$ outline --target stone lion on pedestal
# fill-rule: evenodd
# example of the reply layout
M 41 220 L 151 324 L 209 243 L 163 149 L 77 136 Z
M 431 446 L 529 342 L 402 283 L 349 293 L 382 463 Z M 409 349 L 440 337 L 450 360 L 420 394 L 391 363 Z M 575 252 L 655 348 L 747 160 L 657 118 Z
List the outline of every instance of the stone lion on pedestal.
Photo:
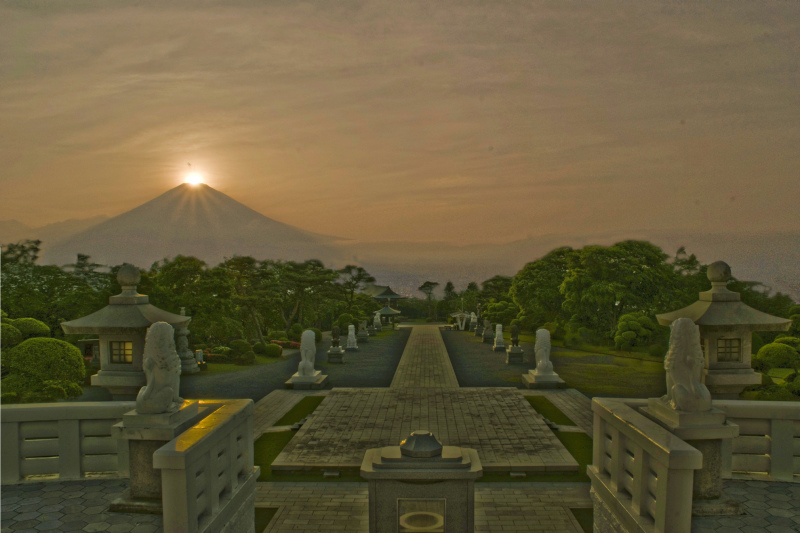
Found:
M 301 344 L 300 348 L 301 360 L 299 364 L 297 375 L 306 377 L 315 375 L 315 362 L 316 350 L 315 333 L 311 330 L 306 330 L 302 333 L 301 340 Z
M 710 393 L 701 380 L 704 363 L 704 358 L 700 342 L 699 328 L 690 318 L 680 318 L 672 323 L 668 353 L 665 358 L 666 382 L 667 394 L 661 399 L 673 409 L 681 411 L 697 412 L 710 410 L 712 406 Z
M 165 322 L 156 322 L 150 326 L 146 335 L 143 359 L 143 370 L 145 374 L 147 385 L 141 388 L 136 399 L 136 411 L 140 414 L 154 414 L 177 411 L 183 403 L 183 399 L 179 397 L 181 366 L 180 359 L 176 351 L 173 326 Z

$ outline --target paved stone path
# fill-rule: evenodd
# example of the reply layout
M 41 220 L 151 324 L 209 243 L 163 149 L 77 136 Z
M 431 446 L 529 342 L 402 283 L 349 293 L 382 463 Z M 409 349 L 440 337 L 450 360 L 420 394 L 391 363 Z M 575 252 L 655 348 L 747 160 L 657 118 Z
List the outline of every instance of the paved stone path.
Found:
M 558 389 L 556 390 L 527 390 L 523 392 L 525 396 L 544 396 L 549 400 L 582 430 L 591 437 L 593 426 L 593 416 L 591 408 L 591 400 L 575 389 Z M 570 426 L 562 426 L 566 429 Z
M 61 482 L 30 483 L 17 485 L 3 485 L 2 490 L 2 533 L 19 532 L 39 533 L 43 531 L 66 532 L 80 531 L 89 532 L 134 533 L 154 533 L 162 530 L 162 520 L 161 515 L 112 513 L 108 511 L 110 502 L 119 497 L 129 484 L 129 479 L 115 480 L 88 480 Z
M 587 484 L 561 483 L 530 483 L 508 484 L 493 483 L 485 485 L 476 484 L 475 505 L 475 532 L 523 531 L 556 533 L 558 532 L 582 532 L 569 508 L 591 507 Z M 278 507 L 279 510 L 266 531 L 272 533 L 315 531 L 336 531 L 360 533 L 369 531 L 367 483 L 259 483 L 255 504 L 260 507 Z
M 450 387 L 458 388 L 459 384 L 452 366 L 438 326 L 414 326 L 391 384 L 391 388 L 427 388 L 431 387 L 440 388 Z
M 298 470 L 308 468 L 330 470 L 342 468 L 359 468 L 366 449 L 397 444 L 413 430 L 430 430 L 446 445 L 476 448 L 485 470 L 515 471 L 577 470 L 577 463 L 518 390 L 511 388 L 431 388 L 355 389 L 334 389 L 315 411 L 313 419 L 302 427 L 273 463 L 273 469 Z

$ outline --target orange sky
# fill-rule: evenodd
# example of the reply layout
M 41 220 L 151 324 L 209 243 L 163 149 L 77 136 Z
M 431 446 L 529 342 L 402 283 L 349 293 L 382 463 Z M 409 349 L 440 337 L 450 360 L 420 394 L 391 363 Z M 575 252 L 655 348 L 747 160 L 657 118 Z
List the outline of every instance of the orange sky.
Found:
M 263 2 L 233 2 L 6 2 L 0 9 L 0 219 L 17 219 L 34 226 L 71 218 L 120 214 L 181 183 L 189 161 L 214 187 L 266 215 L 315 232 L 359 239 L 448 240 L 462 243 L 512 240 L 535 234 L 570 234 L 656 228 L 719 231 L 774 231 L 797 228 L 800 191 L 800 3 L 783 1 L 651 2 L 645 0 L 457 2 Z

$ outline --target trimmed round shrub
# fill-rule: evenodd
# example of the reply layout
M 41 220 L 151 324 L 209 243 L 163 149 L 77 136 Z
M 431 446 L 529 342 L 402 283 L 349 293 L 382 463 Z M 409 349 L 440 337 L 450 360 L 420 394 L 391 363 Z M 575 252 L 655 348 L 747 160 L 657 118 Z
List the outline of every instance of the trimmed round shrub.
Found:
M 346 334 L 349 325 L 353 324 L 354 318 L 350 313 L 344 313 L 338 317 L 337 322 L 342 332 Z
M 265 350 L 264 354 L 269 357 L 280 357 L 284 348 L 276 344 L 270 343 L 265 346 Z
M 314 332 L 315 336 L 315 343 L 317 344 L 321 342 L 322 340 L 322 332 L 320 329 L 316 328 L 309 328 Z
M 22 333 L 17 328 L 10 324 L 2 323 L 0 326 L 0 343 L 3 348 L 11 348 L 21 343 L 23 339 Z
M 247 353 L 253 351 L 253 350 L 249 343 L 245 340 L 240 339 L 229 342 L 229 346 L 231 349 L 234 356 Z
M 786 383 L 790 383 L 796 381 L 797 379 L 798 374 L 797 372 L 793 372 L 785 377 L 784 380 Z
M 258 342 L 253 345 L 253 350 L 256 354 L 261 355 L 262 355 L 266 354 L 266 350 L 267 350 L 266 344 L 265 344 L 261 342 Z
M 771 386 L 762 387 L 758 394 L 758 400 L 767 401 L 795 401 L 799 398 L 793 394 L 785 387 L 777 385 L 769 385 Z
M 4 365 L 13 372 L 25 374 L 40 382 L 49 380 L 66 381 L 81 383 L 85 375 L 83 356 L 78 348 L 64 341 L 50 338 L 31 338 L 4 353 Z
M 766 369 L 779 368 L 797 368 L 799 353 L 789 345 L 776 342 L 765 345 L 761 348 L 754 359 L 759 361 Z
M 771 376 L 764 372 L 762 372 L 762 377 L 761 386 L 769 386 L 774 385 L 774 382 Z
M 796 351 L 800 350 L 800 338 L 788 336 L 775 339 L 774 343 L 778 343 L 787 345 L 791 347 Z
M 795 396 L 796 396 L 800 397 L 800 380 L 794 380 L 794 381 L 786 383 L 785 388 L 791 393 Z
M 21 318 L 13 320 L 12 325 L 18 329 L 22 335 L 23 340 L 38 337 L 50 337 L 50 329 L 46 324 L 33 318 Z
M 303 328 L 301 324 L 296 323 L 291 326 L 289 330 L 288 335 L 289 340 L 295 341 L 299 341 L 303 332 Z

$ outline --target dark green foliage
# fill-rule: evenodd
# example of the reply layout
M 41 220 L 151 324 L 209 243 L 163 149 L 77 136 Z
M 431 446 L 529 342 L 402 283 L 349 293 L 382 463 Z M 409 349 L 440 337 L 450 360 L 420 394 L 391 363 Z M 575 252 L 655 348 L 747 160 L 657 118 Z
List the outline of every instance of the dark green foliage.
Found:
M 751 354 L 757 354 L 759 350 L 763 347 L 765 343 L 762 337 L 756 332 L 752 332 L 751 349 Z
M 798 401 L 800 398 L 794 394 L 786 387 L 773 384 L 761 388 L 758 393 L 757 400 L 768 401 Z
M 282 431 L 265 433 L 254 442 L 253 447 L 253 451 L 254 463 L 262 468 L 258 481 L 262 482 L 267 481 L 272 481 L 272 477 L 271 464 L 296 433 L 292 431 Z
M 300 340 L 303 330 L 302 324 L 296 323 L 291 326 L 289 330 L 288 335 L 289 340 L 297 342 Z
M 50 328 L 44 323 L 33 318 L 19 318 L 12 321 L 12 325 L 21 333 L 23 340 L 38 337 L 50 337 Z
M 322 332 L 320 329 L 316 328 L 309 328 L 314 332 L 315 336 L 315 344 L 321 343 L 322 339 Z
M 500 323 L 507 327 L 518 314 L 520 309 L 513 302 L 505 301 L 488 303 L 485 308 L 484 315 L 487 318 L 493 323 Z
M 347 313 L 342 313 L 337 320 L 337 323 L 341 329 L 342 333 L 346 335 L 348 330 L 348 326 L 354 323 L 354 318 L 351 314 Z
M 265 355 L 267 352 L 267 347 L 266 343 L 258 342 L 253 345 L 253 351 L 258 355 Z
M 786 383 L 785 386 L 786 389 L 795 396 L 800 397 L 800 380 L 794 380 Z
M 264 355 L 271 357 L 280 357 L 282 353 L 283 348 L 278 345 L 270 343 L 266 345 Z
M 656 329 L 654 321 L 648 317 L 640 313 L 630 313 L 621 316 L 618 321 L 614 340 L 616 348 L 622 350 L 629 350 L 635 346 L 644 346 L 648 344 Z
M 250 345 L 246 340 L 238 339 L 230 342 L 229 345 L 232 351 L 232 355 L 236 356 L 247 353 L 252 351 L 252 347 Z
M 239 365 L 253 365 L 256 361 L 256 354 L 252 351 L 234 354 L 232 358 L 234 364 Z
M 800 368 L 800 354 L 789 345 L 775 342 L 768 344 L 762 347 L 753 359 L 757 363 L 758 367 L 768 370 L 774 368 L 790 368 L 796 371 Z
M 667 347 L 663 345 L 658 344 L 654 344 L 648 347 L 648 354 L 654 357 L 664 358 L 667 352 Z
M 0 346 L 5 349 L 11 348 L 22 342 L 23 338 L 22 333 L 15 327 L 11 324 L 3 323 L 0 326 Z

